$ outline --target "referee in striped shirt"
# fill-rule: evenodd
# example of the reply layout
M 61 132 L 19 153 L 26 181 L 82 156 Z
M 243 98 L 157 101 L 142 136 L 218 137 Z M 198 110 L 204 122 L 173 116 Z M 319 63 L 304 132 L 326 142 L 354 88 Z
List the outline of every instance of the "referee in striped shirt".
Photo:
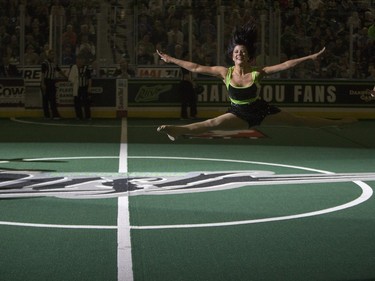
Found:
M 76 59 L 76 64 L 71 67 L 68 80 L 72 83 L 73 87 L 74 106 L 77 119 L 83 119 L 82 106 L 84 110 L 84 117 L 89 120 L 91 119 L 90 99 L 91 85 L 92 81 L 91 76 L 91 71 L 89 67 L 85 63 L 85 59 L 82 55 L 78 55 Z
M 44 115 L 45 118 L 51 118 L 51 113 L 53 119 L 61 119 L 57 109 L 56 94 L 56 73 L 58 73 L 67 79 L 67 77 L 62 71 L 55 63 L 55 55 L 54 51 L 50 49 L 51 50 L 47 50 L 47 56 L 46 60 L 42 62 L 41 67 L 41 81 L 42 99 Z

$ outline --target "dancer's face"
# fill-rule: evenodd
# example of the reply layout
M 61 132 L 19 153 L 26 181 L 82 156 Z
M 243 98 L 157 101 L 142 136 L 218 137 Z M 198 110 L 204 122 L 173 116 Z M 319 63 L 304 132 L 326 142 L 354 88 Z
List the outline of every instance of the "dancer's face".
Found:
M 245 63 L 249 62 L 249 56 L 246 47 L 243 45 L 236 45 L 233 51 L 232 58 L 235 64 L 238 64 Z

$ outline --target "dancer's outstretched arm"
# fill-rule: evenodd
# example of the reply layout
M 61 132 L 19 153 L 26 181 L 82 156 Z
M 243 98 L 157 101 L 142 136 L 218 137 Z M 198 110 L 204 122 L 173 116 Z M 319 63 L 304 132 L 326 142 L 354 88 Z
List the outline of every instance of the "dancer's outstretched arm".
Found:
M 226 67 L 218 66 L 206 66 L 202 65 L 192 62 L 178 59 L 170 56 L 158 50 L 157 51 L 157 52 L 161 59 L 167 63 L 172 63 L 186 69 L 191 72 L 194 72 L 203 74 L 220 78 L 220 79 L 224 79 L 227 73 L 227 69 Z
M 294 59 L 289 60 L 279 64 L 271 66 L 267 66 L 262 69 L 261 74 L 263 75 L 267 75 L 282 71 L 284 71 L 294 67 L 301 63 L 302 63 L 308 60 L 316 60 L 325 50 L 325 46 L 323 49 L 316 53 L 306 56 Z

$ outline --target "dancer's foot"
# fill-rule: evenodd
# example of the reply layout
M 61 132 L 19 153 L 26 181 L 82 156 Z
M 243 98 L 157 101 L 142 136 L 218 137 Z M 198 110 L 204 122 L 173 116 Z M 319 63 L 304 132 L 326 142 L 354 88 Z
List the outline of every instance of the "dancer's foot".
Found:
M 166 125 L 162 125 L 157 128 L 158 133 L 159 132 L 162 132 L 166 134 L 167 134 L 168 138 L 172 141 L 175 141 L 177 139 L 177 135 L 172 132 L 174 130 L 170 127 L 172 126 Z

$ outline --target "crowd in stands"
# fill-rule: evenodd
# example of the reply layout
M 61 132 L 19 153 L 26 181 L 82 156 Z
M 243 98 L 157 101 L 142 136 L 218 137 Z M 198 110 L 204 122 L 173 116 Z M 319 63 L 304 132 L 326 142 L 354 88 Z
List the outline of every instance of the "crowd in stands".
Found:
M 75 57 L 79 54 L 85 55 L 92 61 L 95 57 L 95 52 L 96 32 L 95 23 L 98 6 L 99 1 L 90 0 L 82 1 L 56 0 L 0 0 L 0 56 L 4 64 L 40 65 L 42 61 L 46 58 L 45 52 L 49 47 L 49 31 L 50 15 L 53 15 L 56 21 L 60 21 L 56 24 L 63 27 L 63 32 L 61 40 L 62 54 L 62 64 L 70 65 L 75 63 Z M 21 4 L 24 8 L 25 13 L 24 22 L 24 43 L 25 47 L 23 61 L 21 61 L 20 47 L 21 41 Z
M 375 23 L 375 2 L 370 0 L 331 0 L 327 1 L 313 0 L 272 0 L 219 1 L 225 10 L 212 5 L 212 1 L 163 1 L 163 5 L 156 0 L 140 3 L 138 21 L 138 53 L 143 63 L 152 64 L 158 63 L 152 50 L 156 48 L 161 48 L 166 52 L 178 58 L 188 58 L 188 16 L 192 13 L 193 45 L 192 60 L 197 63 L 210 65 L 217 64 L 216 57 L 217 44 L 216 15 L 224 11 L 224 41 L 229 38 L 234 24 L 241 24 L 247 22 L 252 16 L 258 19 L 263 15 L 270 17 L 278 14 L 281 18 L 281 50 L 280 59 L 285 60 L 319 51 L 325 46 L 327 51 L 320 61 L 304 64 L 285 74 L 292 78 L 343 78 L 366 79 L 369 75 L 369 66 L 375 62 L 375 40 L 368 38 L 368 28 Z M 353 42 L 352 65 L 350 65 L 350 38 Z
M 134 54 L 124 54 L 126 58 L 134 56 L 134 64 L 139 65 L 158 65 L 162 63 L 154 50 L 159 49 L 179 58 L 188 59 L 189 15 L 192 15 L 193 44 L 192 61 L 202 64 L 213 65 L 217 63 L 217 14 L 224 12 L 224 28 L 222 36 L 225 44 L 235 24 L 245 23 L 250 17 L 260 18 L 263 14 L 267 18 L 278 13 L 281 18 L 281 60 L 289 59 L 317 51 L 325 46 L 327 51 L 321 60 L 302 65 L 286 75 L 291 78 L 343 78 L 366 79 L 370 75 L 369 66 L 375 63 L 375 40 L 368 37 L 368 28 L 375 23 L 375 4 L 373 0 L 244 0 L 223 0 L 219 1 L 199 0 L 139 0 L 130 2 L 137 5 L 136 18 L 134 42 L 135 50 Z M 96 0 L 76 1 L 68 0 L 0 0 L 0 56 L 3 60 L 3 64 L 20 63 L 20 46 L 20 4 L 24 4 L 26 17 L 24 65 L 36 65 L 46 58 L 44 54 L 48 47 L 49 15 L 61 16 L 64 32 L 61 39 L 62 47 L 62 64 L 73 65 L 78 54 L 84 55 L 88 61 L 93 62 L 96 56 L 96 33 L 97 29 L 96 16 L 100 2 Z M 108 0 L 112 4 L 124 1 Z M 352 55 L 352 66 L 349 64 Z M 352 38 L 352 54 L 350 44 Z

